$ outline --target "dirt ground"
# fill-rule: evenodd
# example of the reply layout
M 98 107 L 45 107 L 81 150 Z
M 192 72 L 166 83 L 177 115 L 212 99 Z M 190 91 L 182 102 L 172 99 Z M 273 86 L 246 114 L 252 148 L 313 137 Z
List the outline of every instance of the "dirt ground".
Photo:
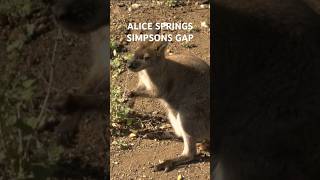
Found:
M 90 52 L 88 48 L 88 37 L 80 37 L 62 30 L 62 35 L 55 50 L 55 40 L 58 36 L 58 29 L 54 24 L 50 12 L 46 9 L 39 9 L 26 19 L 16 19 L 7 21 L 0 17 L 0 49 L 6 49 L 9 41 L 18 40 L 22 33 L 17 25 L 31 24 L 35 26 L 35 31 L 32 37 L 23 47 L 19 61 L 23 62 L 16 68 L 17 76 L 27 76 L 35 79 L 37 86 L 36 94 L 33 99 L 33 109 L 36 114 L 41 108 L 41 104 L 44 100 L 49 83 L 51 69 L 54 69 L 52 88 L 48 101 L 48 107 L 54 102 L 55 97 L 65 93 L 80 86 L 90 66 Z M 129 138 L 128 134 L 113 137 L 110 141 L 110 171 L 111 179 L 175 179 L 180 175 L 187 179 L 209 179 L 209 163 L 207 155 L 202 155 L 200 161 L 177 169 L 168 173 L 159 172 L 155 173 L 149 167 L 165 159 L 176 156 L 182 151 L 182 142 L 171 139 L 167 140 L 152 140 L 143 138 L 144 133 L 140 130 L 136 138 Z M 188 52 L 200 57 L 209 63 L 210 53 L 209 39 L 210 29 L 201 27 L 201 22 L 209 21 L 209 9 L 195 4 L 198 0 L 190 0 L 190 4 L 176 7 L 157 5 L 151 6 L 149 1 L 134 1 L 142 6 L 131 11 L 127 10 L 131 1 L 113 1 L 111 3 L 111 37 L 118 42 L 123 42 L 124 35 L 123 26 L 132 21 L 140 22 L 145 21 L 176 21 L 191 22 L 200 30 L 194 33 L 194 37 L 191 43 L 196 47 L 189 48 L 183 47 L 181 43 L 173 43 L 169 45 L 170 52 L 175 53 Z M 103 179 L 104 172 L 109 170 L 106 164 L 109 153 L 109 136 L 104 134 L 107 122 L 103 113 L 93 112 L 84 113 L 80 119 L 79 131 L 73 145 L 65 149 L 62 162 L 64 169 L 60 177 L 68 177 L 72 179 Z M 156 130 L 172 131 L 165 117 L 165 111 L 158 101 L 150 99 L 142 99 L 138 98 L 135 102 L 133 108 L 136 112 L 146 114 L 142 122 L 145 132 L 152 132 Z M 128 90 L 133 89 L 137 81 L 136 76 L 131 73 L 123 72 L 116 83 L 124 89 Z M 48 108 L 45 111 L 45 121 L 62 121 L 63 117 L 54 113 Z M 0 68 L 10 61 L 7 57 L 6 51 L 0 51 Z M 39 135 L 45 139 L 53 139 L 56 135 L 51 131 L 44 131 Z M 137 43 L 129 43 L 125 45 L 130 53 L 137 47 Z M 129 144 L 129 148 L 122 149 L 113 142 L 121 142 Z M 51 58 L 55 53 L 55 60 L 51 65 Z M 180 32 L 171 32 L 175 34 Z
M 176 179 L 182 177 L 186 179 L 210 179 L 210 163 L 207 156 L 203 155 L 200 161 L 184 166 L 167 173 L 161 172 L 153 172 L 151 166 L 155 165 L 163 160 L 177 156 L 182 152 L 183 144 L 181 141 L 177 141 L 173 139 L 160 140 L 161 138 L 150 139 L 144 137 L 145 131 L 137 131 L 135 137 L 129 137 L 128 133 L 123 136 L 111 136 L 110 159 L 110 167 L 111 179 Z M 191 47 L 187 47 L 181 42 L 176 42 L 170 43 L 168 48 L 170 53 L 190 53 L 204 59 L 209 65 L 210 57 L 210 28 L 201 26 L 204 22 L 208 23 L 210 16 L 210 10 L 207 6 L 201 5 L 200 1 L 194 0 L 180 6 L 172 7 L 159 4 L 155 1 L 135 1 L 134 3 L 140 6 L 137 8 L 131 9 L 134 5 L 126 1 L 111 0 L 111 11 L 111 38 L 117 42 L 124 44 L 129 53 L 133 53 L 138 44 L 137 42 L 125 42 L 125 35 L 129 33 L 126 29 L 127 23 L 132 22 L 191 22 L 197 31 L 193 32 L 194 37 L 190 43 Z M 160 131 L 164 132 L 173 131 L 165 117 L 165 110 L 158 100 L 142 98 L 136 98 L 132 107 L 135 112 L 145 114 L 148 116 L 144 121 L 147 131 Z M 133 90 L 137 83 L 137 78 L 135 74 L 125 71 L 120 76 L 115 84 L 122 87 L 126 91 Z M 123 143 L 129 146 L 128 148 L 119 148 L 119 142 Z M 188 33 L 182 30 L 171 32 L 173 34 L 182 33 Z

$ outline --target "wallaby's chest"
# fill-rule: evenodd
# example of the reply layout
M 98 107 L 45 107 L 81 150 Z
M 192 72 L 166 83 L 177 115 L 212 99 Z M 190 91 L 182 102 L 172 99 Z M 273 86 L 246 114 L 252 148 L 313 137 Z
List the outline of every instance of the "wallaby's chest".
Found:
M 150 76 L 148 74 L 144 69 L 143 71 L 139 72 L 139 81 L 144 84 L 147 90 L 152 90 L 154 89 L 154 85 L 152 81 L 151 80 Z

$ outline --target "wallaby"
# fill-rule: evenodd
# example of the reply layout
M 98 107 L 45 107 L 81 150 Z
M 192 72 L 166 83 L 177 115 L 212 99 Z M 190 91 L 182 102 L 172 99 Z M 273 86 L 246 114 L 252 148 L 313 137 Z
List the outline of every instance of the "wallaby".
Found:
M 320 31 L 319 0 L 231 0 L 214 0 L 215 19 L 215 62 L 213 130 L 213 156 L 216 162 L 213 175 L 213 180 L 294 180 L 319 179 L 320 175 L 320 57 Z
M 71 114 L 71 118 L 60 123 L 57 128 L 58 133 L 63 136 L 71 136 L 77 128 L 79 116 L 79 111 L 81 112 L 92 109 L 101 109 L 105 112 L 109 112 L 108 108 L 109 90 L 109 59 L 110 59 L 108 42 L 109 30 L 108 25 L 109 23 L 107 2 L 104 0 L 53 0 L 53 5 L 52 9 L 54 17 L 58 25 L 59 25 L 70 32 L 78 34 L 80 36 L 90 36 L 90 42 L 92 58 L 92 65 L 86 79 L 81 86 L 79 92 L 76 94 L 68 94 L 61 97 L 57 101 L 54 106 L 58 111 L 68 114 Z M 102 94 L 97 93 L 102 90 Z M 78 113 L 78 115 L 74 115 L 74 113 Z
M 167 42 L 143 42 L 139 48 L 135 52 L 132 60 L 128 61 L 127 68 L 134 72 L 138 72 L 139 80 L 137 88 L 133 91 L 129 93 L 129 96 L 140 96 L 158 98 L 164 103 L 168 111 L 168 117 L 174 129 L 177 136 L 182 137 L 184 144 L 184 148 L 182 154 L 177 158 L 165 161 L 155 167 L 155 171 L 159 171 L 163 170 L 166 172 L 171 170 L 178 166 L 189 162 L 194 159 L 196 152 L 196 142 L 200 140 L 210 140 L 210 98 L 209 94 L 210 90 L 210 78 L 209 73 L 210 69 L 209 65 L 197 57 L 190 55 L 174 55 L 166 56 L 165 53 Z

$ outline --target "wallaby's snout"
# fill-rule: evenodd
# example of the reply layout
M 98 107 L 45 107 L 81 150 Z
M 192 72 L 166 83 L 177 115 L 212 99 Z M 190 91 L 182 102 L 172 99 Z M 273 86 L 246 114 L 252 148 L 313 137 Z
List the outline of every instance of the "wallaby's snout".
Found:
M 164 52 L 166 47 L 168 43 L 166 42 L 146 42 L 142 43 L 139 49 L 135 52 L 134 56 L 127 64 L 127 68 L 132 71 L 135 72 L 141 71 L 141 70 L 149 68 L 153 68 L 158 67 L 159 63 L 164 57 Z
M 140 69 L 141 64 L 137 61 L 133 59 L 133 60 L 128 61 L 127 64 L 127 68 L 132 71 L 135 72 L 139 71 Z

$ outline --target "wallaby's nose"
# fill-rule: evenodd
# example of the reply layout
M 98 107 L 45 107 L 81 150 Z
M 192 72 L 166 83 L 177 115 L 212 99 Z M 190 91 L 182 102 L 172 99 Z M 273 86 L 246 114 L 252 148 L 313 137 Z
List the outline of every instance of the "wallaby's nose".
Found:
M 127 68 L 132 69 L 133 69 L 137 68 L 137 64 L 133 61 L 128 61 L 127 66 Z

